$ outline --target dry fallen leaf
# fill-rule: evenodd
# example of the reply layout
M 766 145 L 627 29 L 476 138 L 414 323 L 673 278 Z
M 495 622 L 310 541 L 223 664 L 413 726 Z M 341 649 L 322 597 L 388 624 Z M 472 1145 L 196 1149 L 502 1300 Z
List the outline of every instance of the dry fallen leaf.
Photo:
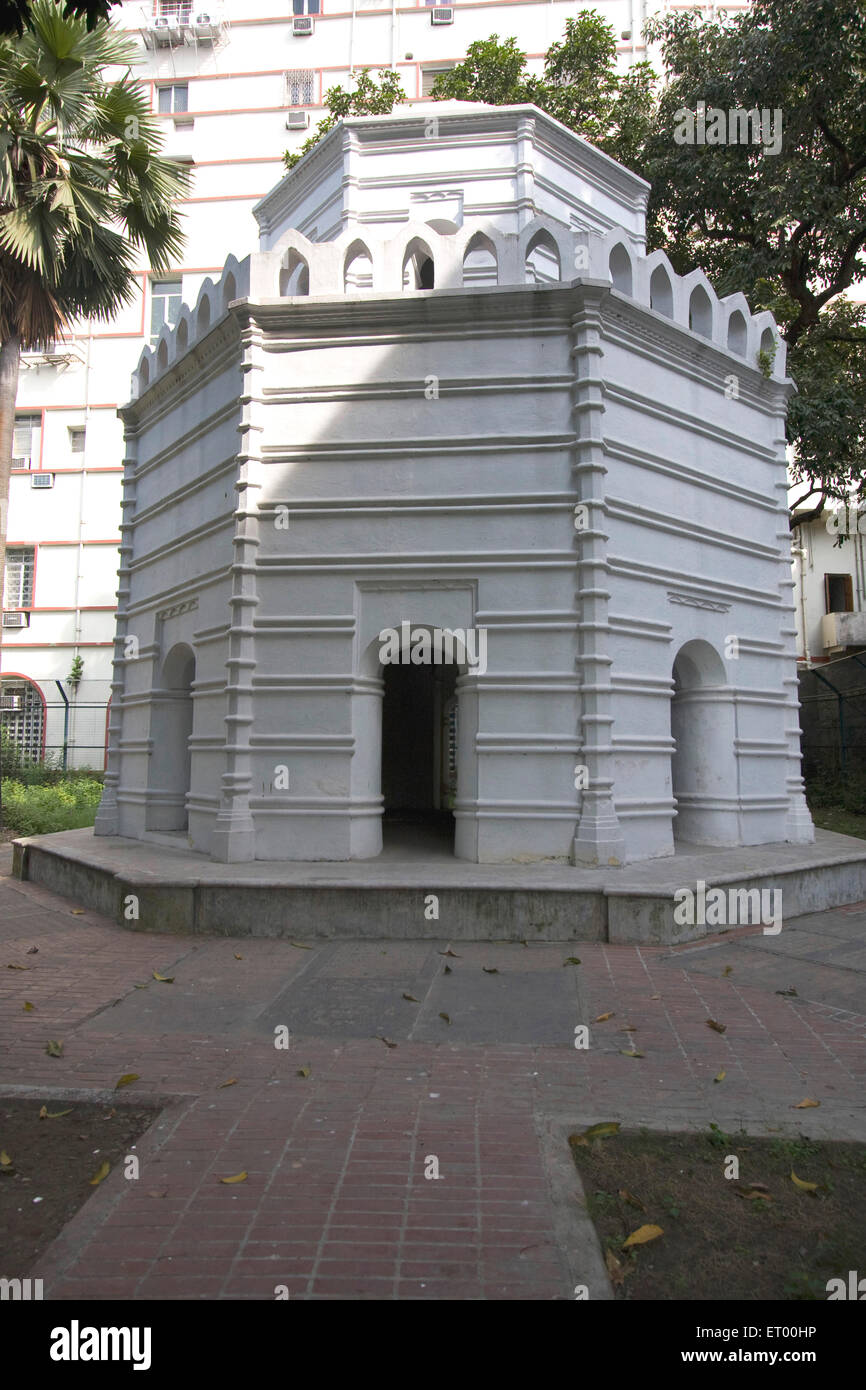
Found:
M 601 1014 L 595 1018 L 594 1022 L 601 1022 L 606 1021 L 614 1016 L 614 1014 L 612 1011 Z
M 633 1194 L 626 1189 L 620 1189 L 618 1193 L 619 1197 L 624 1201 L 642 1211 L 646 1211 L 644 1204 Z
M 51 1119 L 63 1117 L 72 1113 L 73 1109 L 72 1107 L 56 1112 L 48 1112 L 47 1107 L 43 1105 L 40 1110 L 39 1115 L 39 1119 Z
M 84 915 L 85 909 L 72 909 L 71 911 L 72 915 Z
M 605 1262 L 608 1274 L 612 1284 L 615 1288 L 622 1286 L 625 1276 L 622 1263 L 609 1248 L 605 1253 Z
M 293 940 L 288 943 L 297 949 L 309 950 L 313 949 L 312 946 L 299 943 Z
M 452 973 L 452 968 L 446 964 L 443 969 L 443 974 L 448 974 Z
M 706 1025 L 718 1033 L 723 1034 L 726 1032 L 726 1025 L 720 1023 L 713 1019 L 706 1019 Z
M 27 949 L 27 954 L 34 954 L 38 953 L 39 949 L 38 947 L 33 946 Z
M 219 1085 L 218 1089 L 225 1088 L 236 1084 L 237 1080 L 236 1078 L 230 1078 Z
M 807 1097 L 792 1108 L 802 1109 L 811 1108 L 817 1108 L 820 1106 L 820 1102 Z
M 444 951 L 437 952 L 441 955 L 457 958 L 459 958 L 458 953 L 452 952 L 454 951 L 449 948 Z
M 663 1235 L 663 1228 L 656 1225 L 648 1224 L 644 1224 L 629 1235 L 622 1247 L 624 1249 L 647 1243 Z
M 737 1188 L 735 1190 L 738 1196 L 746 1200 L 763 1200 L 768 1201 L 772 1200 L 769 1193 L 765 1191 L 751 1190 L 747 1191 Z
M 417 998 L 407 993 L 403 993 L 402 998 L 408 1002 L 419 1002 Z
M 231 1176 L 219 1178 L 219 1181 L 224 1184 L 234 1184 L 245 1181 L 249 1174 L 244 1170 L 237 1174 Z
M 12 1165 L 12 1160 L 8 1153 L 4 1150 L 0 1150 L 0 1166 L 4 1167 L 8 1167 Z
M 816 1193 L 819 1184 L 799 1179 L 792 1169 L 790 1176 L 792 1181 L 798 1189 L 808 1192 L 812 1194 Z
M 310 1076 L 311 1070 L 309 1066 L 305 1066 L 297 1070 L 296 1074 L 301 1077 L 306 1079 Z
M 149 987 L 147 983 L 135 983 L 134 986 L 137 989 L 145 989 Z
M 769 1189 L 766 1184 L 758 1181 L 752 1181 L 747 1184 L 747 1187 L 756 1191 L 765 1193 L 769 1193 Z
M 489 967 L 482 967 L 483 973 L 494 974 L 499 973 L 498 969 Z
M 29 1001 L 25 1001 L 23 1005 L 23 1011 L 30 1012 L 34 1011 L 35 1007 L 33 1003 Z
M 173 983 L 175 977 L 167 977 L 155 971 L 153 973 L 153 979 L 160 982 Z
M 619 1132 L 620 1126 L 619 1122 L 603 1122 L 590 1127 L 582 1133 L 575 1133 L 568 1136 L 568 1143 L 573 1146 L 588 1146 L 590 1142 L 614 1135 Z
M 644 1054 L 640 1051 L 634 1049 L 630 1050 L 624 1049 L 620 1049 L 621 1055 L 633 1058 L 643 1058 Z
M 45 1050 L 47 1054 L 53 1057 L 61 1057 L 63 1050 L 63 1041 L 49 1040 Z
M 131 1084 L 135 1081 L 139 1079 L 139 1074 L 129 1073 L 121 1076 L 115 1086 L 115 1090 L 123 1088 Z
M 90 1185 L 96 1186 L 100 1184 L 109 1174 L 111 1166 L 109 1161 L 105 1160 L 101 1165 L 97 1172 L 90 1181 Z
M 661 996 L 660 994 L 654 994 L 648 997 L 652 1000 L 658 1000 L 662 997 Z
M 378 1039 L 382 1041 L 389 1049 L 393 1049 L 397 1047 L 396 1043 L 381 1035 L 377 1035 Z
M 23 964 L 15 963 L 8 963 L 6 968 L 14 970 L 26 971 L 31 968 Z
M 786 989 L 774 991 L 776 994 L 785 997 L 798 997 L 798 992 L 794 986 L 791 986 Z
M 243 958 L 242 954 L 236 953 L 234 953 L 234 958 L 237 960 L 242 960 Z
M 733 968 L 731 965 L 727 965 L 722 972 L 725 977 L 730 976 L 733 972 Z
M 444 1020 L 447 1024 L 451 1024 L 451 1017 L 446 1013 L 440 1011 L 439 1017 Z
M 563 962 L 563 966 L 571 964 L 576 965 L 581 965 L 581 959 L 573 956 L 568 958 Z
M 726 1074 L 726 1070 L 721 1070 L 714 1078 L 714 1082 L 717 1083 L 722 1082 L 725 1078 Z

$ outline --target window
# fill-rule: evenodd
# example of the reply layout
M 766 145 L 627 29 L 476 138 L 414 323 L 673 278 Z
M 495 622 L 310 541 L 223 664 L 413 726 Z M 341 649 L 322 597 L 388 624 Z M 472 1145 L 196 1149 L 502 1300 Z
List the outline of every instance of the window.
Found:
M 158 112 L 162 114 L 172 113 L 188 113 L 188 83 L 161 86 L 157 89 L 158 99 Z
M 312 105 L 314 101 L 314 70 L 288 70 L 285 75 L 285 100 L 287 105 L 295 107 Z
M 151 346 L 157 342 L 161 328 L 166 323 L 173 326 L 177 323 L 182 303 L 182 279 L 174 280 L 153 280 L 152 287 L 150 340 Z
M 83 454 L 85 449 L 85 440 L 86 430 L 84 426 L 68 427 L 70 450 L 72 454 Z
M 157 0 L 155 7 L 155 17 L 172 19 L 182 24 L 189 24 L 192 7 L 192 0 Z
M 824 579 L 826 613 L 843 612 L 854 612 L 853 593 L 853 582 L 851 574 L 825 574 Z
M 442 73 L 448 72 L 456 66 L 454 62 L 448 62 L 422 68 L 421 79 L 421 96 L 425 97 L 430 95 L 436 78 Z
M 320 0 L 293 0 L 293 15 L 318 15 L 320 12 Z
M 3 603 L 4 609 L 18 609 L 31 607 L 33 602 L 33 586 L 35 563 L 35 549 L 30 547 L 7 548 L 5 564 L 5 582 Z
M 3 678 L 0 684 L 0 727 L 7 738 L 25 756 L 35 761 L 44 755 L 44 705 L 40 689 L 33 681 L 10 678 Z
M 12 467 L 18 469 L 28 469 L 39 463 L 39 445 L 41 418 L 40 414 L 16 415 L 13 437 Z

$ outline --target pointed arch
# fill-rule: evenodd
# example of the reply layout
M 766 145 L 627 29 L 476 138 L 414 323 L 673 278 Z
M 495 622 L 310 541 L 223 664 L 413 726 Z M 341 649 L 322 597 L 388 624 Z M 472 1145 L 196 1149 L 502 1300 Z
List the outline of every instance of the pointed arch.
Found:
M 498 284 L 498 260 L 496 248 L 491 238 L 482 232 L 476 232 L 469 241 L 465 249 L 463 259 L 463 285 L 469 287 Z
M 345 254 L 343 268 L 343 292 L 368 292 L 373 290 L 373 262 L 369 248 L 362 240 L 357 239 L 350 245 Z
M 712 338 L 713 315 L 712 303 L 708 294 L 703 285 L 698 284 L 693 289 L 689 302 L 689 328 L 694 332 L 706 338 Z
M 223 278 L 222 293 L 223 307 L 227 308 L 230 302 L 238 297 L 235 275 L 231 272 Z
M 435 265 L 432 251 L 427 243 L 420 237 L 413 237 L 406 247 L 403 258 L 402 275 L 403 290 L 431 289 L 435 287 Z
M 279 293 L 281 297 L 304 297 L 310 294 L 309 265 L 307 259 L 294 247 L 288 250 L 284 258 L 279 277 Z
M 164 338 L 159 344 L 157 352 L 157 370 L 164 371 L 168 365 L 168 349 L 166 340 Z
M 189 339 L 188 319 L 185 316 L 180 318 L 176 330 L 176 355 L 179 355 L 187 350 Z
M 612 249 L 609 258 L 609 271 L 613 288 L 622 293 L 631 297 L 633 293 L 633 274 L 631 257 L 622 242 L 618 242 Z
M 650 308 L 668 317 L 673 319 L 673 292 L 670 278 L 664 266 L 658 264 L 652 272 L 650 283 Z
M 728 317 L 727 344 L 729 350 L 741 356 L 746 356 L 748 327 L 746 319 L 741 311 L 736 310 Z
M 196 322 L 197 332 L 197 336 L 200 336 L 209 328 L 211 320 L 211 311 L 210 300 L 208 296 L 204 296 L 201 300 L 198 309 Z
M 524 259 L 526 284 L 550 284 L 559 283 L 561 279 L 561 260 L 559 248 L 551 232 L 544 228 L 539 228 L 532 236 L 527 244 Z

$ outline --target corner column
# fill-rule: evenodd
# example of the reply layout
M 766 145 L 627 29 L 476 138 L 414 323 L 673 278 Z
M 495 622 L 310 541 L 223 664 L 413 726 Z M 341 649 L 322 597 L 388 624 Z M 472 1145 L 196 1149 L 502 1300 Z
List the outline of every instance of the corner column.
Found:
M 250 738 L 254 715 L 252 678 L 256 667 L 254 616 L 258 604 L 256 568 L 260 524 L 257 505 L 262 486 L 261 436 L 263 431 L 261 377 L 264 365 L 262 332 L 258 324 L 249 316 L 241 330 L 242 345 L 238 467 L 235 489 L 238 495 L 233 549 L 231 611 L 227 656 L 225 772 L 221 776 L 220 804 L 212 835 L 211 857 L 221 862 L 243 862 L 255 859 L 255 829 L 250 804 L 252 785 L 252 756 Z
M 586 770 L 586 786 L 582 790 L 578 824 L 572 847 L 573 863 L 586 867 L 622 866 L 626 848 L 614 805 L 614 755 L 611 740 L 613 722 L 610 671 L 612 660 L 609 653 L 607 534 L 605 529 L 605 464 L 602 423 L 604 413 L 600 305 L 608 285 L 586 281 L 575 291 L 580 307 L 571 320 L 571 354 L 574 376 L 572 413 L 576 437 L 572 473 L 578 505 L 575 514 L 577 636 L 581 707 L 580 723 L 581 761 Z

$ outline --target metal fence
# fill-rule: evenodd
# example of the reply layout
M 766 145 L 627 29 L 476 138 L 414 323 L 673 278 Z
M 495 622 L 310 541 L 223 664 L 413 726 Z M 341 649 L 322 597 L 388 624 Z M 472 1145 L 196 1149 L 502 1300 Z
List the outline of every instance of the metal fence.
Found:
M 803 763 L 803 775 L 807 781 L 866 772 L 866 651 L 846 656 L 818 666 L 800 669 L 799 678 Z
M 77 691 L 73 691 L 66 682 L 45 680 L 39 681 L 4 675 L 0 681 L 0 726 L 5 740 L 17 753 L 30 760 L 48 759 L 66 769 L 87 767 L 99 770 L 104 768 L 106 751 L 107 700 L 92 698 L 96 691 L 85 689 L 89 685 L 104 693 L 106 682 L 82 682 Z

